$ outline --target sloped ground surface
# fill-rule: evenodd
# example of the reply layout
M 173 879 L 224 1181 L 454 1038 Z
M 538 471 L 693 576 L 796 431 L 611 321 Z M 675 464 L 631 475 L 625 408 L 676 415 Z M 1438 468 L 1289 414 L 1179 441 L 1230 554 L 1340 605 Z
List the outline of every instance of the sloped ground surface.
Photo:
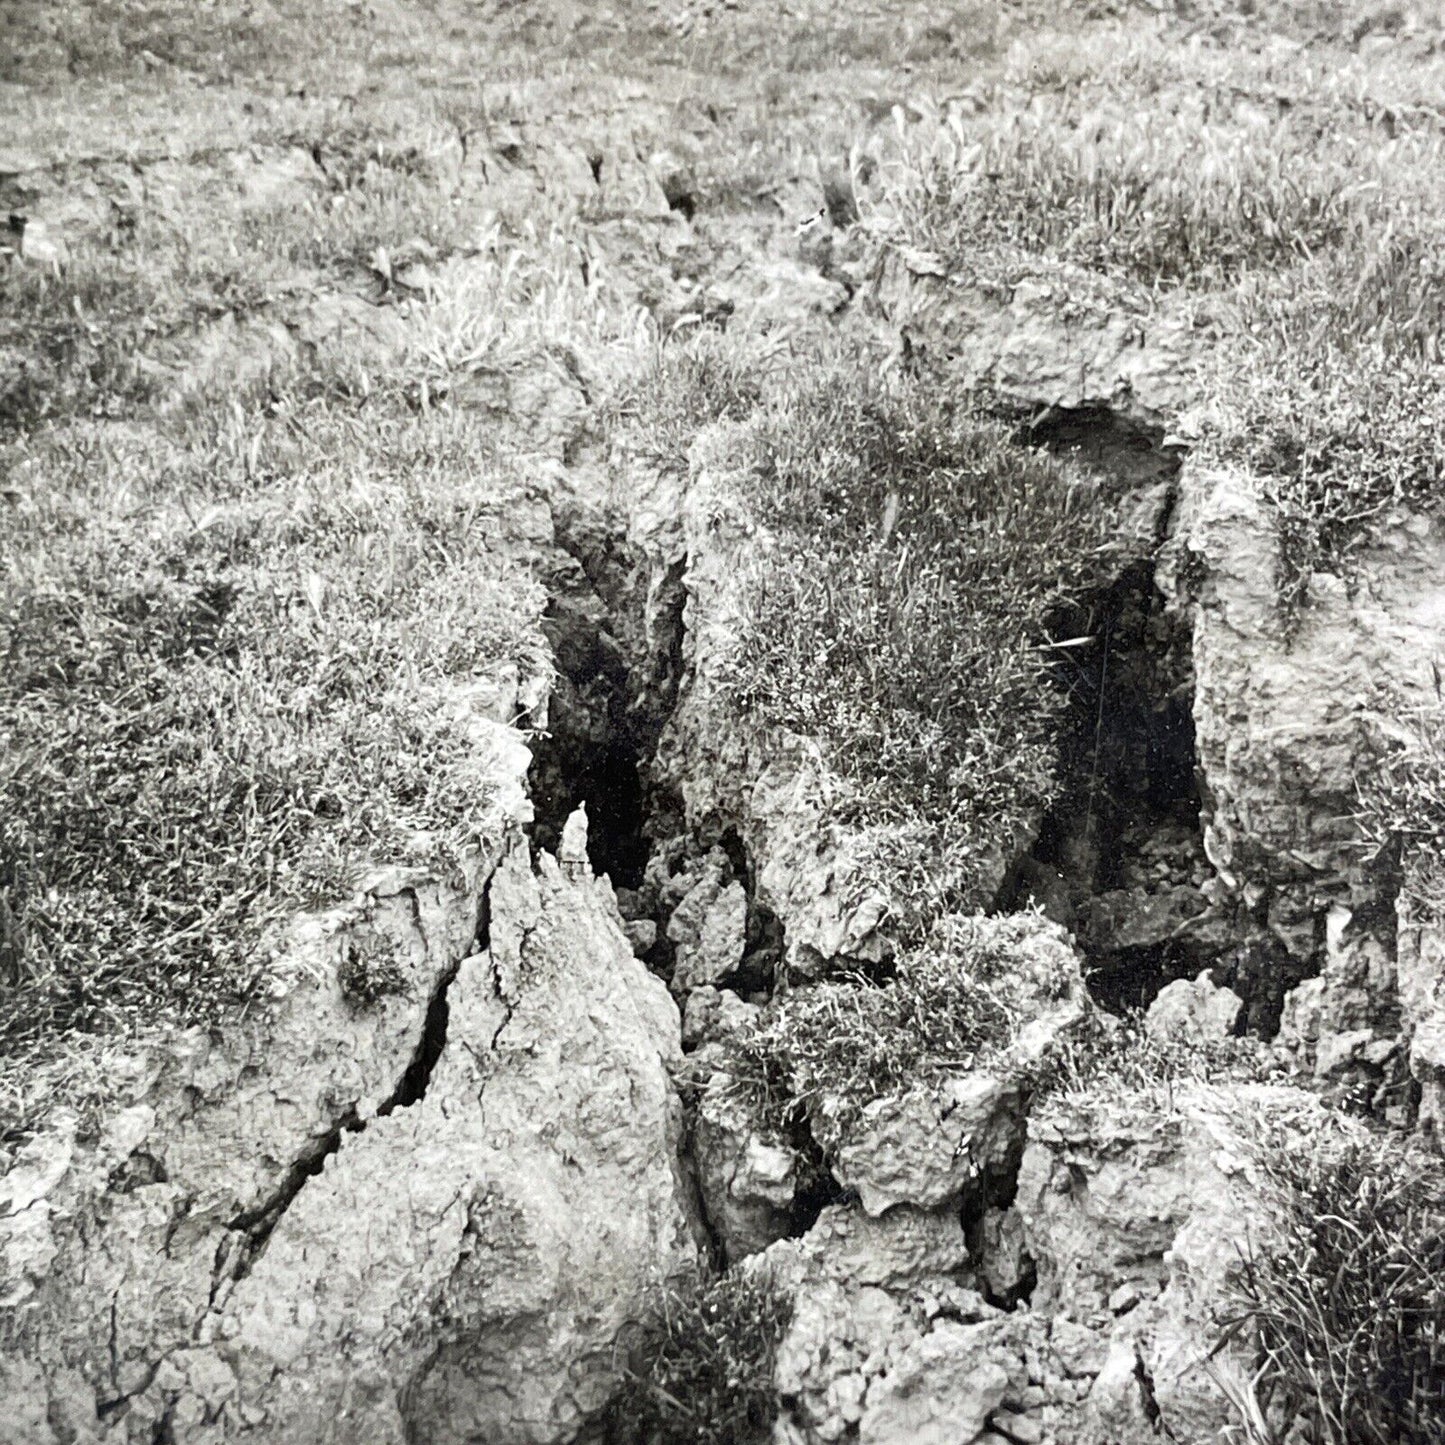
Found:
M 1303 1118 L 1296 1088 L 1196 1097 L 1085 1080 L 1030 1120 L 1038 1088 L 1095 1016 L 1067 929 L 1137 1002 L 1210 961 L 1244 1007 L 1197 983 L 1188 1029 L 1281 1033 L 1241 1063 L 1406 1127 L 1440 1117 L 1438 926 L 1424 888 L 1404 899 L 1403 982 L 1394 969 L 1399 830 L 1370 854 L 1348 812 L 1384 737 L 1413 758 L 1437 643 L 1439 40 L 1430 16 L 1391 6 L 859 4 L 230 4 L 2 5 L 0 196 L 0 558 L 0 1084 L 6 1116 L 0 1354 L 18 1440 L 566 1440 L 594 1437 L 649 1290 L 704 1260 L 768 1260 L 796 1300 L 776 1377 L 783 1440 L 1128 1440 L 1214 1431 L 1229 1415 L 1199 1366 L 1220 1325 L 1232 1220 L 1189 1196 L 1248 1201 L 1250 1171 L 1216 1151 L 1232 1101 Z M 1411 815 L 1407 875 L 1439 838 Z M 1178 746 L 1162 763 L 1139 738 L 1167 722 Z M 1035 902 L 1054 920 L 976 916 Z

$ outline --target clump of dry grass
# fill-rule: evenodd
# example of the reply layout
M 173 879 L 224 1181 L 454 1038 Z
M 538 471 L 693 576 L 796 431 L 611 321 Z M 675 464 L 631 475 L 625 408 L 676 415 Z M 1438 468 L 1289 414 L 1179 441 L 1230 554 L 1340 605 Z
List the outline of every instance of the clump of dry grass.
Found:
M 606 1439 L 616 1445 L 761 1445 L 769 1440 L 781 1404 L 773 1376 L 777 1352 L 792 1317 L 791 1301 L 764 1270 L 739 1270 L 712 1281 L 699 1277 L 662 1287 L 634 1337 L 618 1392 L 606 1415 Z
M 1353 560 L 1381 520 L 1397 509 L 1435 511 L 1445 499 L 1445 415 L 1439 366 L 1373 349 L 1270 349 L 1260 350 L 1231 373 L 1226 421 L 1204 441 L 1205 454 L 1244 466 L 1257 477 L 1278 518 L 1279 556 L 1277 587 L 1286 614 L 1295 618 L 1306 599 L 1311 574 L 1319 570 L 1350 576 Z
M 1246 1249 L 1234 1288 L 1242 1310 L 1231 1329 L 1254 1346 L 1257 1358 L 1251 1445 L 1274 1445 L 1284 1430 L 1259 1434 L 1260 1421 L 1302 1422 L 1307 1438 L 1322 1445 L 1431 1445 L 1445 1436 L 1445 1175 L 1438 1162 L 1404 1139 L 1374 1134 L 1302 1144 L 1298 1137 L 1266 1130 L 1255 1151 L 1275 1220 L 1272 1234 Z
M 701 429 L 715 422 L 743 422 L 763 404 L 776 368 L 768 366 L 765 352 L 725 334 L 706 329 L 690 337 L 654 347 L 632 385 L 611 398 L 607 411 L 608 423 L 649 463 L 675 472 L 687 469 L 689 449 Z
M 411 371 L 443 395 L 469 374 L 506 375 L 549 357 L 609 395 L 635 376 L 655 350 L 653 323 L 603 257 L 589 251 L 578 225 L 562 221 L 509 236 L 495 219 L 477 231 L 471 253 L 434 269 L 434 282 L 415 308 L 407 334 L 407 362 Z
M 1409 704 L 1386 691 L 1378 700 L 1380 724 L 1376 727 L 1373 760 L 1357 781 L 1359 805 L 1355 818 L 1365 844 L 1377 859 L 1383 857 L 1399 868 L 1401 898 L 1424 920 L 1445 919 L 1445 688 L 1437 663 L 1432 663 L 1434 696 L 1424 703 Z
M 956 268 L 993 249 L 1063 260 L 1152 285 L 1184 282 L 1201 287 L 1226 281 L 1252 266 L 1279 266 L 1337 244 L 1345 236 L 1350 197 L 1357 182 L 1344 157 L 1321 161 L 1309 140 L 1283 121 L 1264 135 L 1208 122 L 1192 112 L 1133 110 L 1075 115 L 1036 108 L 995 116 L 948 115 L 911 147 L 892 201 L 909 242 L 939 253 Z
M 1026 993 L 1018 953 L 1033 922 L 1025 916 L 998 921 L 964 916 L 943 921 L 924 944 L 900 955 L 893 975 L 881 981 L 859 974 L 835 977 L 784 993 L 764 1016 L 729 1040 L 726 1088 L 742 1101 L 749 1116 L 782 1138 L 806 1124 L 825 1148 L 874 1100 L 974 1068 L 1005 1051 L 1038 1004 L 1038 980 L 1032 964 Z M 1068 990 L 1068 978 L 1043 981 L 1060 997 Z
M 1429 704 L 1408 710 L 1389 698 L 1382 700 L 1391 713 L 1391 727 L 1373 769 L 1360 779 L 1360 820 L 1368 837 L 1380 848 L 1399 843 L 1407 853 L 1445 854 L 1445 705 L 1437 663 L 1435 697 Z
M 1034 1081 L 1039 1101 L 1056 1100 L 1071 1107 L 1089 1109 L 1107 1108 L 1145 1099 L 1169 1106 L 1177 1089 L 1188 1084 L 1204 1084 L 1232 1079 L 1252 1081 L 1267 1077 L 1272 1067 L 1259 1041 L 1251 1038 L 1204 1039 L 1174 1034 L 1150 1034 L 1142 1012 L 1130 1012 L 1119 1018 L 1096 1010 L 1057 1044 L 1036 1072 Z

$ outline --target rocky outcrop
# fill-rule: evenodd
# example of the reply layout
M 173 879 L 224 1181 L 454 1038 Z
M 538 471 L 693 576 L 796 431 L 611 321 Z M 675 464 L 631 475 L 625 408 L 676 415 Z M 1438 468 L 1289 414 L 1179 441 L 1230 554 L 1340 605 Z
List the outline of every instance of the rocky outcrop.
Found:
M 902 1206 L 879 1220 L 843 1206 L 829 1206 L 802 1239 L 781 1241 L 748 1265 L 766 1270 L 789 1291 L 794 1315 L 778 1356 L 777 1385 L 790 1408 L 779 1428 L 781 1440 L 807 1443 L 851 1437 L 900 1441 L 927 1416 L 938 1422 L 951 1416 L 957 1422 L 993 1390 L 993 1379 L 979 1381 L 980 1390 L 956 1401 L 940 1394 L 944 1381 L 923 1381 L 916 1353 L 943 1312 L 978 1319 L 992 1312 L 973 1289 L 967 1249 L 956 1211 L 925 1212 Z M 937 1351 L 941 1340 L 924 1351 Z
M 667 1070 L 677 1051 L 677 1013 L 661 987 L 637 964 L 620 930 L 606 884 L 565 874 L 545 853 L 534 869 L 521 848 L 509 856 L 492 884 L 491 947 L 464 963 L 452 990 L 449 1038 L 425 1101 L 362 1135 L 302 1196 L 274 1237 L 265 1259 L 230 1302 L 220 1332 L 238 1378 L 238 1405 L 276 1439 L 347 1439 L 356 1410 L 366 1409 L 374 1439 L 537 1441 L 571 1439 L 612 1393 L 614 1340 L 649 1282 L 686 1267 L 694 1258 L 678 1168 L 682 1113 Z M 365 1220 L 363 1232 L 344 1229 L 347 1219 Z
M 1071 1376 L 1091 1379 L 1079 1439 L 1125 1445 L 1157 1438 L 1156 1422 L 1176 1440 L 1205 1440 L 1230 1421 L 1229 1408 L 1203 1366 L 1218 1342 L 1229 1310 L 1227 1290 L 1244 1238 L 1263 1239 L 1269 1228 L 1268 1198 L 1251 1150 L 1251 1130 L 1281 1129 L 1303 1149 L 1333 1125 L 1319 1099 L 1299 1089 L 1258 1084 L 1223 1087 L 1181 1086 L 1171 1093 L 1100 1092 L 1086 1100 L 1056 1101 L 1032 1116 L 1015 1205 L 1039 1275 L 1031 1308 L 1054 1316 L 1053 1346 Z
M 1348 1038 L 1325 1054 L 1322 1076 L 1353 1075 L 1373 1091 L 1390 1080 L 1388 1061 L 1402 1022 L 1396 972 L 1395 878 L 1373 864 L 1352 820 L 1358 808 L 1357 780 L 1375 761 L 1399 714 L 1433 701 L 1432 661 L 1445 645 L 1445 539 L 1437 525 L 1402 515 L 1388 520 L 1362 560 L 1354 586 L 1322 573 L 1313 576 L 1294 633 L 1285 636 L 1276 587 L 1278 541 L 1273 514 L 1249 478 L 1229 471 L 1185 470 L 1178 531 L 1160 575 L 1179 603 L 1193 609 L 1196 678 L 1195 725 L 1206 802 L 1202 819 L 1206 851 L 1248 937 L 1242 983 L 1271 975 L 1285 988 L 1316 972 L 1323 978 L 1289 1014 L 1305 1016 L 1287 1032 L 1309 1063 L 1319 1065 L 1318 1040 Z
M 217 1303 L 250 1271 L 291 1202 L 347 1134 L 409 1100 L 425 1071 L 428 1032 L 461 959 L 475 945 L 484 883 L 496 861 L 496 851 L 477 857 L 471 878 L 457 887 L 407 873 L 378 876 L 351 906 L 299 921 L 282 947 L 268 1001 L 228 1029 L 158 1039 L 133 1070 L 142 1084 L 83 1132 L 74 1116 L 55 1116 L 25 1147 L 0 1186 L 10 1205 L 0 1222 L 9 1283 L 0 1310 L 0 1368 L 9 1393 L 38 1424 L 23 1440 L 150 1438 L 166 1406 L 144 1397 L 160 1377 L 161 1364 L 215 1325 Z M 515 733 L 495 723 L 494 810 L 482 822 L 489 836 L 502 839 L 526 809 L 521 784 L 529 755 Z M 362 999 L 346 986 L 359 968 L 385 983 L 375 999 Z
M 876 1219 L 854 1208 L 830 1205 L 804 1237 L 777 1243 L 744 1267 L 767 1270 L 792 1298 L 793 1318 L 778 1355 L 776 1382 L 785 1407 L 773 1438 L 788 1445 L 854 1440 L 875 1445 L 911 1445 L 922 1439 L 957 1445 L 1041 1445 L 1139 1445 L 1155 1439 L 1156 1412 L 1142 1380 L 1132 1339 L 1112 1349 L 1109 1332 L 1028 1307 L 1007 1313 L 989 1304 L 977 1290 L 979 1261 L 970 1258 L 955 1210 L 922 1211 L 904 1205 Z
M 680 1162 L 681 1106 L 669 1077 L 679 1049 L 677 1008 L 632 955 L 607 886 L 515 844 L 491 879 L 487 947 L 471 953 L 477 915 L 418 885 L 396 895 L 397 947 L 413 970 L 404 1001 L 360 1020 L 340 996 L 336 973 L 355 926 L 309 957 L 319 976 L 242 1034 L 185 1053 L 139 1103 L 111 1118 L 96 1142 L 56 1129 L 36 1140 L 7 1180 L 6 1255 L 12 1270 L 4 1317 L 4 1378 L 26 1441 L 250 1438 L 283 1442 L 478 1438 L 531 1442 L 571 1440 L 611 1393 L 613 1340 L 650 1282 L 696 1258 Z M 375 931 L 389 915 L 381 898 L 367 923 Z
M 888 248 L 878 266 L 868 296 L 910 347 L 946 364 L 964 386 L 986 387 L 1019 402 L 1069 411 L 1102 406 L 1141 422 L 1166 425 L 1195 401 L 1202 355 L 1201 337 L 1190 318 L 1078 267 L 1037 261 L 1018 264 L 1009 274 L 986 277 L 948 271 L 938 256 L 906 246 Z

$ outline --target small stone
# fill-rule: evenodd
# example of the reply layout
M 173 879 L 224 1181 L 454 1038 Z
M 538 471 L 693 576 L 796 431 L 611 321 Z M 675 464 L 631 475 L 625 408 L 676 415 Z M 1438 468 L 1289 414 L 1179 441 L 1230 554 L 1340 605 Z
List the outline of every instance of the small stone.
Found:
M 1177 980 L 1161 990 L 1146 1014 L 1145 1028 L 1150 1037 L 1158 1039 L 1170 1037 L 1196 1041 L 1219 1040 L 1231 1037 L 1244 1006 L 1241 998 L 1232 989 L 1216 987 L 1206 969 L 1193 980 Z
M 588 821 L 585 804 L 579 804 L 578 808 L 567 818 L 562 831 L 557 857 L 565 872 L 571 875 L 584 875 L 588 870 Z
M 29 219 L 24 223 L 19 250 L 21 260 L 58 272 L 68 264 L 69 256 L 63 240 L 53 235 L 43 223 L 34 219 Z
M 1095 1375 L 1102 1368 L 1108 1351 L 1108 1340 L 1087 1327 L 1061 1317 L 1053 1322 L 1050 1338 L 1054 1350 L 1061 1364 L 1070 1376 Z
M 1103 1368 L 1098 1375 L 1090 1392 L 1091 1403 L 1102 1424 L 1116 1432 L 1115 1438 L 1134 1438 L 1151 1428 L 1142 1384 L 1143 1374 L 1136 1344 L 1131 1340 L 1122 1339 L 1112 1342 Z
M 850 1373 L 836 1378 L 829 1387 L 829 1394 L 836 1413 L 847 1424 L 855 1424 L 861 1419 L 867 1383 L 862 1374 Z
M 1044 1437 L 1043 1429 L 1039 1422 L 1026 1415 L 1001 1412 L 994 1416 L 990 1423 L 993 1430 L 998 1432 L 1017 1445 L 1040 1445 Z
M 1001 1210 L 994 1208 L 985 1213 L 983 1224 L 984 1249 L 982 1266 L 984 1278 L 995 1296 L 1009 1296 L 1018 1290 L 1032 1267 L 1032 1261 L 1027 1252 L 1022 1221 L 1016 1209 Z
M 635 953 L 639 958 L 648 953 L 655 945 L 658 931 L 656 922 L 650 919 L 637 919 L 624 923 L 624 930 Z
M 1320 1037 L 1317 1047 L 1315 1069 L 1316 1077 L 1327 1078 L 1343 1072 L 1357 1059 L 1372 1041 L 1372 1031 L 1367 1028 L 1336 1033 L 1325 1033 Z
M 734 1197 L 742 1200 L 761 1199 L 778 1208 L 785 1208 L 791 1204 L 795 1193 L 797 1160 L 793 1151 L 785 1147 L 768 1143 L 754 1135 L 749 1138 L 730 1189 Z
M 746 892 L 740 883 L 725 881 L 726 860 L 720 854 L 716 860 L 711 859 L 697 882 L 677 905 L 667 927 L 667 935 L 677 947 L 672 987 L 676 994 L 701 985 L 717 985 L 738 969 L 745 952 L 747 903 Z
M 724 1037 L 744 1026 L 755 1017 L 757 1010 L 730 990 L 705 986 L 689 991 L 683 1013 L 683 1043 L 689 1048 Z
M 1397 1046 L 1394 1040 L 1386 1038 L 1381 1038 L 1373 1041 L 1362 1050 L 1362 1057 L 1365 1062 L 1374 1067 L 1380 1068 L 1395 1054 Z
M 1132 1283 L 1126 1282 L 1112 1292 L 1108 1299 L 1108 1308 L 1114 1315 L 1122 1315 L 1136 1306 L 1140 1302 L 1140 1297 L 1137 1289 Z

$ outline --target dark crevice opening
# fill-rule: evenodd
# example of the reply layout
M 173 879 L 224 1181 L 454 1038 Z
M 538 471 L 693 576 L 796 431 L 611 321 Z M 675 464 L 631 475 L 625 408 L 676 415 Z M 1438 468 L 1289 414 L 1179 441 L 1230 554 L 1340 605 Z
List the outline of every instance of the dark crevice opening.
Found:
M 1168 440 L 1163 428 L 1134 421 L 1103 405 L 1077 408 L 1048 407 L 1027 413 L 1016 407 L 1004 408 L 1005 416 L 1013 424 L 1016 443 L 1044 448 L 1056 455 L 1069 457 L 1122 489 L 1136 490 L 1176 480 L 1182 464 L 1185 449 Z
M 1008 1214 L 1015 1199 L 1026 1141 L 1022 1131 L 1005 1158 L 983 1169 L 966 1189 L 959 1203 L 959 1219 L 971 1261 L 977 1270 L 976 1285 L 987 1301 L 999 1309 L 1011 1310 L 1031 1300 L 1037 1281 L 1037 1268 L 1014 1216 Z M 1008 1219 L 1012 1219 L 1014 1232 L 1006 1237 Z M 999 1257 L 1006 1254 L 1015 1256 L 1012 1260 Z
M 1268 897 L 1252 909 L 1223 885 L 1204 852 L 1202 827 L 1207 801 L 1201 790 L 1193 723 L 1192 635 L 1187 617 L 1170 610 L 1155 583 L 1153 559 L 1141 558 L 1128 565 L 1109 587 L 1054 614 L 1049 631 L 1059 646 L 1055 673 L 1069 696 L 1059 742 L 1061 788 L 1028 854 L 1016 860 L 995 901 L 1002 912 L 1034 905 L 1075 933 L 1092 993 L 1098 1004 L 1115 1014 L 1147 1009 L 1166 984 L 1208 971 L 1215 984 L 1232 988 L 1245 1004 L 1237 1030 L 1269 1039 L 1278 1031 L 1285 994 L 1317 969 L 1323 941 L 1308 961 L 1294 958 L 1271 930 Z
M 557 680 L 549 704 L 547 726 L 535 733 L 529 783 L 535 812 L 530 831 L 533 845 L 556 853 L 566 821 L 581 804 L 587 806 L 589 863 L 597 876 L 608 876 L 616 889 L 639 889 L 661 823 L 677 809 L 674 801 L 649 785 L 648 768 L 676 699 L 682 668 L 684 594 L 681 562 L 667 570 L 656 586 L 648 628 L 642 630 L 636 617 L 636 569 L 622 545 L 595 516 L 581 509 L 556 515 L 558 539 L 572 561 L 561 571 L 542 624 L 557 666 Z
M 1095 1000 L 1113 1012 L 1147 1007 L 1165 983 L 1194 976 L 1217 960 L 1224 925 L 1204 889 L 1213 873 L 1204 854 L 1192 708 L 1193 680 L 1190 631 L 1185 620 L 1169 612 L 1154 580 L 1154 563 L 1145 557 L 1128 565 L 1108 588 L 1056 612 L 1049 630 L 1060 646 L 1055 670 L 1069 697 L 1060 740 L 1061 789 L 1028 854 L 1016 861 L 997 899 L 1006 912 L 1036 903 L 1078 938 Z
M 650 851 L 646 828 L 650 808 L 644 774 L 645 760 L 626 716 L 627 682 L 625 670 L 603 666 L 595 652 L 581 676 L 562 674 L 549 704 L 549 728 L 532 736 L 533 763 L 528 776 L 535 815 L 530 830 L 533 845 L 556 854 L 566 821 L 579 806 L 585 806 L 588 820 L 588 858 L 595 875 L 609 877 L 616 888 L 640 887 Z

